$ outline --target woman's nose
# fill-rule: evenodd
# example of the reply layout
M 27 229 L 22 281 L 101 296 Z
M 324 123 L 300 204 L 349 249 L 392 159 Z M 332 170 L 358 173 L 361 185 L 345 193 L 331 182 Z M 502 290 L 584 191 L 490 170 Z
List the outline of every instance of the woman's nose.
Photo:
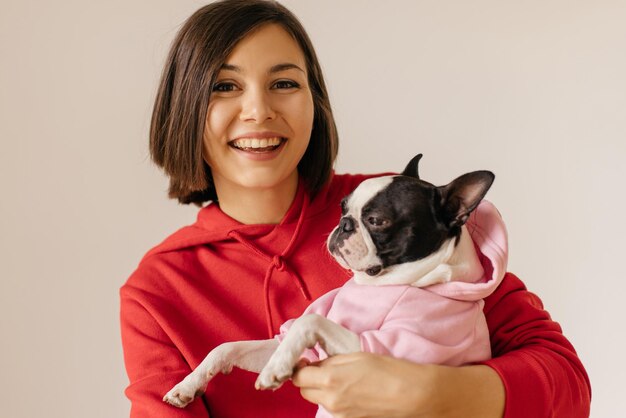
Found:
M 242 107 L 240 117 L 241 121 L 251 121 L 259 123 L 269 120 L 274 119 L 276 115 L 267 93 L 261 89 L 251 89 L 243 94 Z

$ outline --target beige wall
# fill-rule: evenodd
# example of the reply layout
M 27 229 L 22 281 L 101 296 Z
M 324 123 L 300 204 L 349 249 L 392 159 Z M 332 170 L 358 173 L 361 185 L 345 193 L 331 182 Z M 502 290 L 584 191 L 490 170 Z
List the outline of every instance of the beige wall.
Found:
M 410 155 L 423 151 L 422 176 L 440 184 L 468 170 L 492 169 L 498 177 L 488 196 L 500 209 L 509 227 L 511 247 L 510 267 L 537 293 L 579 351 L 594 383 L 593 417 L 623 417 L 623 324 L 624 272 L 624 181 L 626 177 L 626 1 L 590 1 L 318 1 L 285 1 L 299 15 L 312 36 L 326 73 L 342 140 L 338 171 L 372 172 L 402 169 Z M 3 195 L 0 201 L 0 375 L 1 416 L 14 417 L 91 418 L 127 416 L 128 404 L 121 392 L 126 384 L 118 328 L 118 290 L 144 252 L 174 230 L 194 219 L 195 211 L 165 199 L 166 181 L 148 162 L 146 140 L 152 101 L 165 52 L 179 24 L 203 2 L 154 0 L 58 1 L 0 0 L 0 179 Z

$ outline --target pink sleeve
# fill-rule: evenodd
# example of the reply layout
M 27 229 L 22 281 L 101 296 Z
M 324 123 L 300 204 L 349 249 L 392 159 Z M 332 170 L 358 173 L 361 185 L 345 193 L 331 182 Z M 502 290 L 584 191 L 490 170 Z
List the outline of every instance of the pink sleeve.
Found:
M 306 309 L 302 315 L 311 314 L 317 314 L 321 316 L 326 317 L 334 301 L 334 300 L 341 288 L 337 288 L 330 291 L 320 297 L 314 301 Z M 308 349 L 302 354 L 301 358 L 305 358 L 311 362 L 315 362 L 327 357 L 325 354 L 320 356 L 320 348 Z M 294 318 L 287 321 L 281 325 L 279 333 L 275 337 L 280 342 L 282 342 L 293 323 L 298 318 Z
M 310 304 L 303 313 L 302 316 L 309 314 L 317 314 L 321 316 L 326 317 L 337 295 L 341 288 L 337 288 L 332 290 L 321 296 Z M 280 328 L 280 333 L 276 337 L 281 341 L 293 323 L 297 318 L 294 318 L 289 320 L 282 324 Z

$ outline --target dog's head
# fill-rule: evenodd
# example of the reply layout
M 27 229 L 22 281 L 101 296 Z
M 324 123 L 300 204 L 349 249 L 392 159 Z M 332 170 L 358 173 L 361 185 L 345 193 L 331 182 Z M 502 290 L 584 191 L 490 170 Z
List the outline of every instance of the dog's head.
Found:
M 342 200 L 342 214 L 339 225 L 333 230 L 327 242 L 329 251 L 341 265 L 356 272 L 363 272 L 372 277 L 384 275 L 390 267 L 422 259 L 440 250 L 445 243 L 460 236 L 462 227 L 489 189 L 495 177 L 493 173 L 486 171 L 476 171 L 462 175 L 447 185 L 438 187 L 419 178 L 418 165 L 422 153 L 411 160 L 401 175 L 368 179 L 362 183 L 349 195 Z

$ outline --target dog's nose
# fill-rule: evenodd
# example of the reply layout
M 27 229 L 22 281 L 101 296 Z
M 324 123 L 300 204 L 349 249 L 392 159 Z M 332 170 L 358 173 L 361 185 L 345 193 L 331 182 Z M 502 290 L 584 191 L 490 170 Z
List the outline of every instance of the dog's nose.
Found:
M 382 266 L 381 265 L 377 265 L 371 267 L 366 270 L 366 274 L 367 274 L 370 276 L 375 276 L 379 274 L 382 270 Z
M 349 217 L 343 217 L 340 222 L 340 227 L 341 231 L 346 232 L 350 232 L 354 231 L 354 222 L 353 218 Z

